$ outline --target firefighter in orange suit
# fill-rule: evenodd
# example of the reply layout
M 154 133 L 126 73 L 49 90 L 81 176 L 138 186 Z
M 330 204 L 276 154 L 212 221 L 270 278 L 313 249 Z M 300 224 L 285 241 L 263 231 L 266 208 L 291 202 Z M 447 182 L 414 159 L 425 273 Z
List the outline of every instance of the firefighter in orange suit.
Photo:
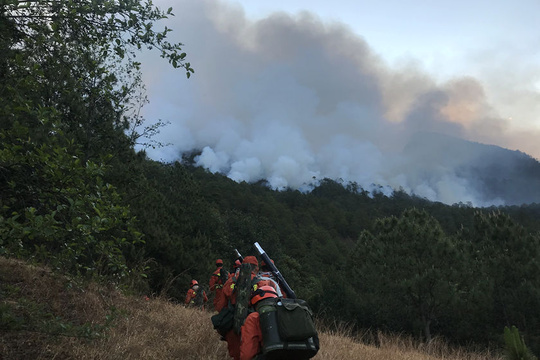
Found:
M 229 354 L 234 360 L 240 360 L 240 335 L 236 334 L 232 328 L 230 331 L 226 333 L 224 337 L 227 342 L 228 346 Z M 228 279 L 223 288 L 223 295 L 225 307 L 229 303 L 233 305 L 236 303 L 236 293 L 234 289 L 236 281 L 236 276 L 233 276 Z M 255 277 L 258 271 L 258 259 L 254 256 L 247 256 L 243 259 L 242 264 L 251 264 L 252 271 L 251 278 Z
M 209 300 L 204 290 L 198 284 L 197 280 L 192 280 L 190 284 L 190 288 L 188 290 L 186 295 L 185 302 L 186 306 L 194 306 L 198 307 L 204 311 L 204 304 Z
M 213 273 L 210 279 L 209 283 L 209 287 L 210 291 L 214 292 L 214 296 L 213 305 L 215 310 L 219 312 L 218 307 L 219 302 L 221 301 L 223 285 L 224 285 L 228 278 L 228 274 L 226 270 L 223 269 L 223 262 L 221 259 L 217 259 L 215 265 L 216 263 L 216 269 Z
M 230 287 L 231 284 L 235 281 L 238 276 L 241 264 L 240 260 L 236 260 L 234 264 L 234 271 L 228 274 L 228 278 L 225 282 L 223 286 L 219 296 L 215 300 L 214 306 L 215 310 L 219 313 L 222 309 L 228 305 L 228 299 L 224 291 L 225 287 Z
M 233 267 L 233 272 L 229 273 L 228 279 L 234 276 L 236 276 L 237 278 L 240 269 L 241 263 L 241 261 L 237 259 L 234 264 Z

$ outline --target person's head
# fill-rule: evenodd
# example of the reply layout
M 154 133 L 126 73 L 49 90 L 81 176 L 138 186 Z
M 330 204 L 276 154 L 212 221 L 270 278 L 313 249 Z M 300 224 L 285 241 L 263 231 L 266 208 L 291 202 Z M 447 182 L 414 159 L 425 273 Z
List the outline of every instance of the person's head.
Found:
M 258 261 L 256 257 L 254 256 L 247 256 L 243 259 L 242 264 L 249 264 L 252 272 L 257 272 L 258 270 Z
M 261 300 L 272 298 L 277 298 L 278 296 L 277 292 L 276 291 L 273 287 L 268 285 L 260 286 L 257 290 L 252 293 L 251 297 L 250 304 L 255 307 Z
M 267 263 L 263 260 L 261 260 L 261 270 L 265 272 L 267 272 L 271 271 L 271 270 Z M 274 264 L 275 264 L 273 259 L 270 259 L 271 263 Z
M 198 282 L 197 281 L 193 279 L 192 281 L 191 279 L 190 286 L 192 288 L 197 285 L 198 285 Z
M 235 260 L 234 264 L 233 266 L 235 270 L 238 268 L 240 268 L 241 264 L 241 261 L 239 260 Z
M 221 259 L 217 259 L 215 263 L 216 265 L 216 267 L 222 267 L 223 265 L 223 260 Z

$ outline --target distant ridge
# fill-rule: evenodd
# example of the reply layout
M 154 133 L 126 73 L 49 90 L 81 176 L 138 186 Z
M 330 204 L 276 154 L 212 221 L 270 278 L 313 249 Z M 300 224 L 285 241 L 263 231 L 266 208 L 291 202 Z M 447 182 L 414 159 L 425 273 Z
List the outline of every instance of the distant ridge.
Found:
M 540 203 L 540 162 L 529 155 L 520 151 L 510 150 L 494 145 L 483 144 L 433 132 L 419 132 L 414 135 L 403 150 L 403 155 L 416 162 L 427 171 L 443 168 L 448 171 L 452 171 L 456 176 L 465 180 L 479 196 L 482 201 L 489 202 L 499 198 L 506 205 L 517 205 L 535 203 Z

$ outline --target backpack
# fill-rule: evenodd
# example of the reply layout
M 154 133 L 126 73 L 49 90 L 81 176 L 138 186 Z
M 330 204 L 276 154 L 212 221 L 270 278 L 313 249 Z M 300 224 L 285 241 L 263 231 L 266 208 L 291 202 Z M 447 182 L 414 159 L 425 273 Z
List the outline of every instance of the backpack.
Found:
M 200 287 L 197 291 L 194 290 L 195 296 L 192 300 L 192 302 L 195 306 L 200 307 L 202 307 L 204 303 L 204 299 L 203 292 L 204 290 Z
M 215 284 L 216 289 L 221 289 L 227 280 L 229 275 L 229 272 L 223 267 L 221 267 L 219 273 L 211 275 L 217 278 Z
M 223 336 L 233 328 L 233 324 L 234 314 L 235 311 L 233 306 L 227 306 L 222 309 L 219 313 L 212 316 L 211 319 L 214 328 L 219 334 Z
M 262 335 L 262 354 L 264 359 L 269 360 L 302 360 L 309 359 L 315 356 L 320 348 L 319 343 L 318 334 L 313 321 L 313 313 L 304 300 L 283 298 L 266 299 L 256 308 L 259 313 L 260 324 Z
M 218 283 L 220 283 L 221 287 L 224 285 L 228 278 L 229 272 L 223 267 L 221 267 L 219 275 Z

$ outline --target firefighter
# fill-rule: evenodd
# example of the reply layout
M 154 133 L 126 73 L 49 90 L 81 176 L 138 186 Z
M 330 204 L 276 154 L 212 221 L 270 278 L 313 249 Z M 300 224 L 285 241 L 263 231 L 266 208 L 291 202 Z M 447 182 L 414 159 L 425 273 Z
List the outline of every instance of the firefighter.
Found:
M 228 274 L 228 279 L 225 281 L 221 291 L 214 304 L 214 309 L 219 313 L 222 309 L 228 305 L 229 300 L 224 291 L 225 287 L 230 287 L 231 283 L 232 285 L 238 276 L 241 264 L 240 260 L 236 260 L 234 264 L 233 270 L 234 271 Z
M 230 277 L 236 276 L 237 278 L 240 269 L 241 263 L 241 261 L 237 259 L 238 260 L 235 260 L 233 267 L 233 272 L 229 273 L 229 276 L 227 277 L 232 278 Z
M 234 360 L 240 360 L 240 335 L 236 333 L 233 329 L 229 330 L 224 336 L 224 337 L 227 342 L 229 354 Z M 228 279 L 223 288 L 223 302 L 226 307 L 229 303 L 235 306 L 236 302 L 236 293 L 235 288 L 237 277 L 233 276 Z M 256 275 L 258 271 L 258 259 L 254 256 L 247 256 L 243 259 L 242 264 L 250 264 L 251 270 L 251 278 L 253 279 Z
M 201 288 L 196 280 L 191 280 L 190 287 L 187 292 L 185 300 L 185 305 L 191 307 L 197 307 L 202 310 L 204 310 L 204 306 L 208 299 L 205 291 Z
M 214 296 L 213 305 L 215 310 L 219 312 L 220 308 L 218 311 L 220 301 L 222 296 L 223 286 L 228 279 L 229 275 L 227 271 L 223 268 L 223 262 L 221 259 L 217 259 L 215 265 L 216 265 L 216 269 L 213 273 L 210 279 L 209 283 L 209 287 L 210 291 L 214 292 Z

